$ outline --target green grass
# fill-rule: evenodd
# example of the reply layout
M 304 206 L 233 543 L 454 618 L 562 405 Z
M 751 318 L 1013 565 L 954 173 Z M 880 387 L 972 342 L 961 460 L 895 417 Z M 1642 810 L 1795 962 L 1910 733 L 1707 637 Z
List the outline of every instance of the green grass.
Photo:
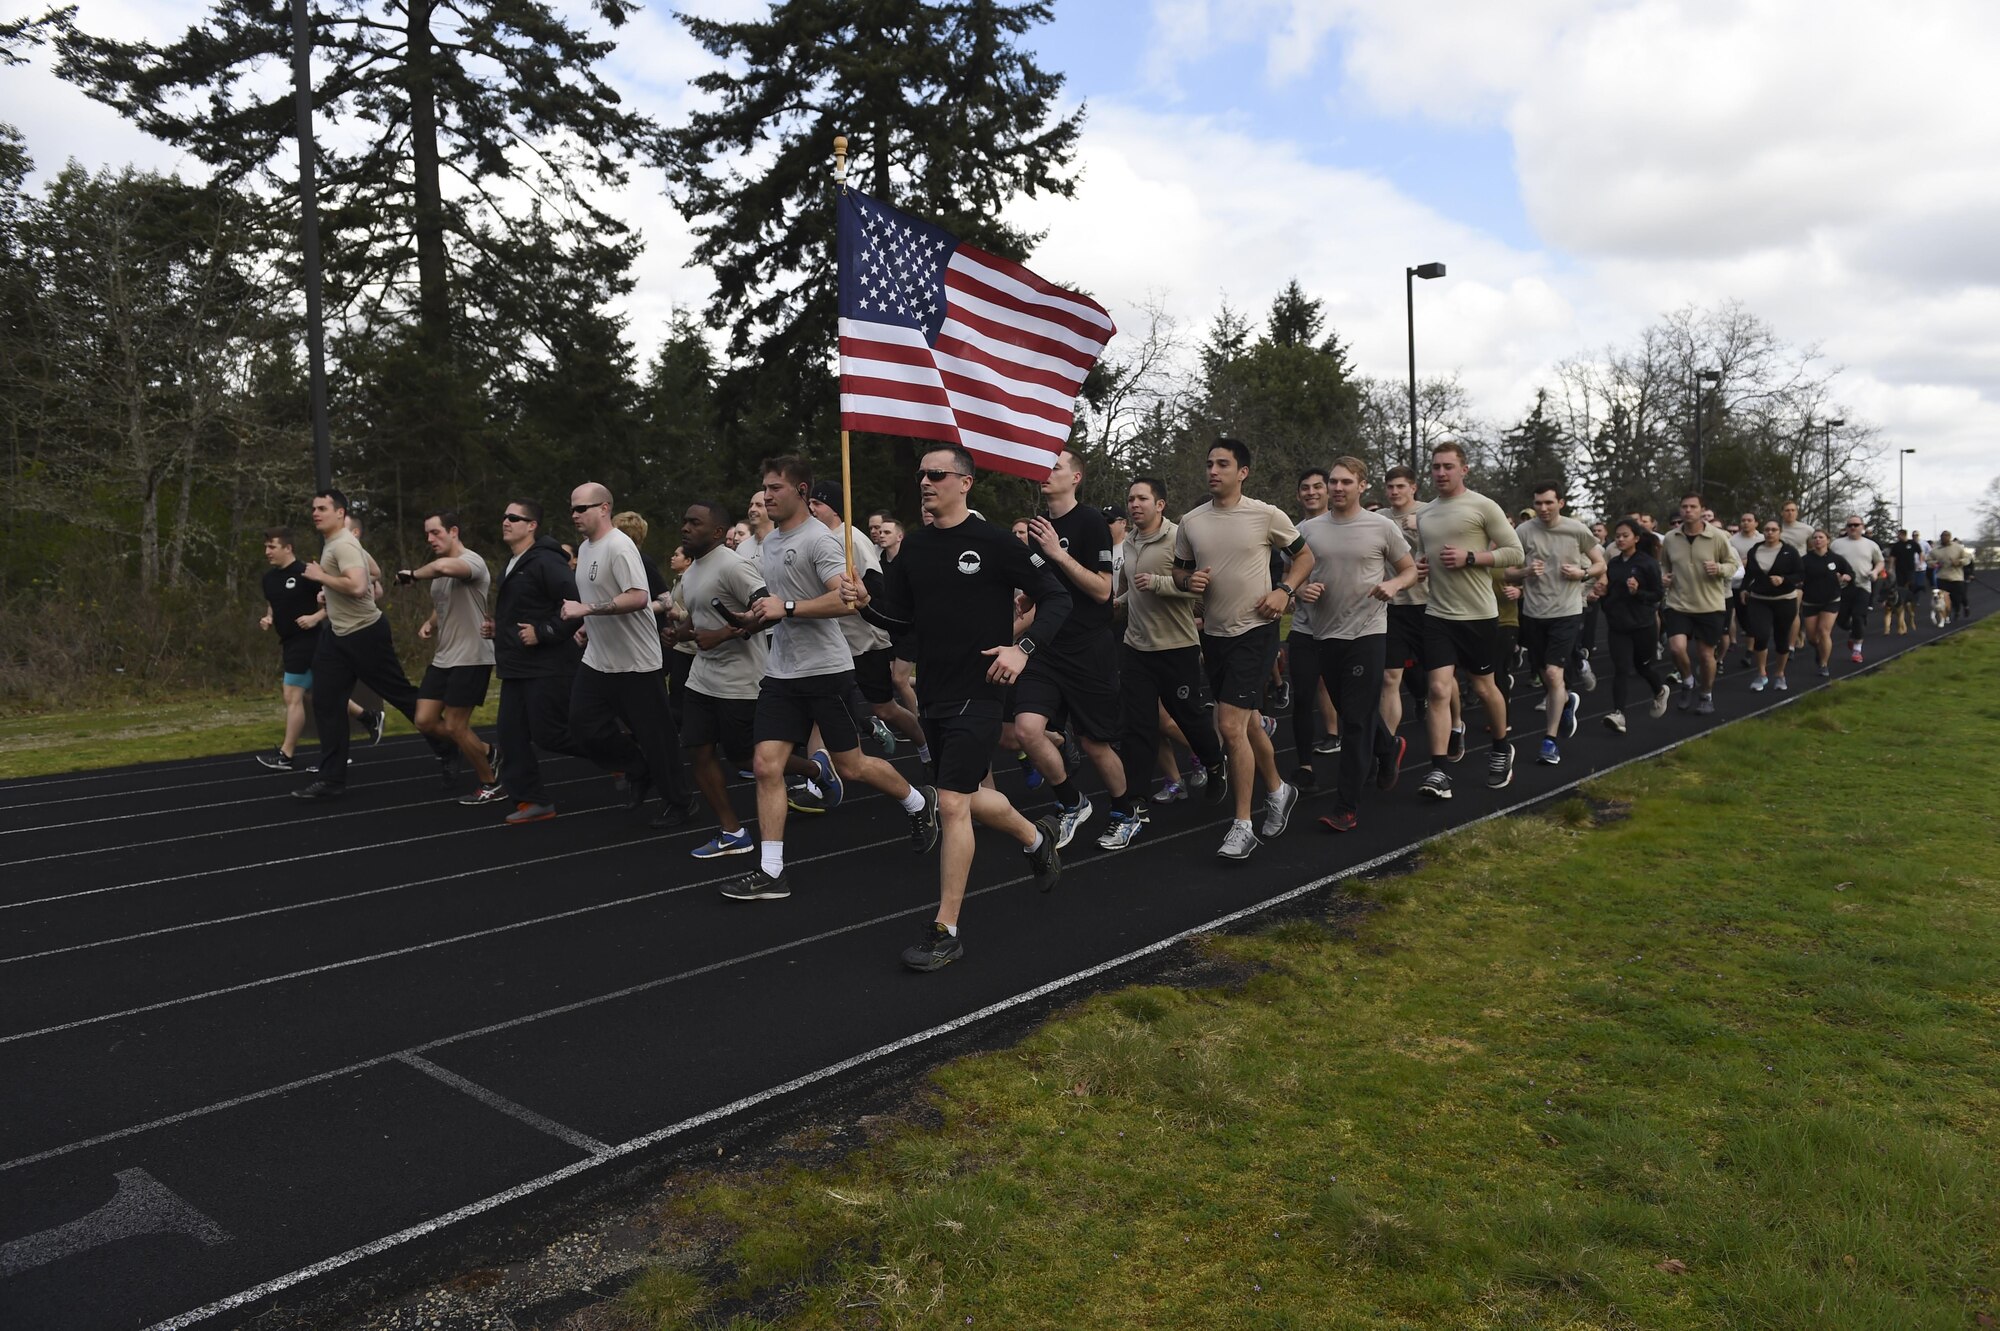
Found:
M 1210 944 L 1255 972 L 1237 991 L 1135 988 L 1083 1002 L 1019 1046 L 944 1067 L 929 1092 L 944 1126 L 900 1133 L 831 1170 L 717 1178 L 668 1212 L 732 1237 L 717 1296 L 782 1327 L 1227 1328 L 1967 1328 L 2000 1310 L 2000 807 L 1993 798 L 2000 741 L 2000 632 L 1984 626 L 1878 673 L 1609 777 L 1543 817 L 1499 821 L 1433 844 L 1417 874 L 1366 886 L 1380 907 L 1347 939 L 1306 920 Z M 686 1325 L 726 1325 L 721 1312 L 695 1312 Z

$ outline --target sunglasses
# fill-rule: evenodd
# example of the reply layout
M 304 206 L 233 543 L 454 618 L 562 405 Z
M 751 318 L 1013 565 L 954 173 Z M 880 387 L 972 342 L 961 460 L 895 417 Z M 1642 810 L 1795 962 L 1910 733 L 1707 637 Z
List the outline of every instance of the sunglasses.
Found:
M 501 517 L 502 524 L 514 522 L 529 522 L 533 520 L 524 515 L 507 512 Z
M 574 515 L 580 514 L 609 501 L 598 501 L 594 503 L 572 505 L 570 512 Z
M 935 484 L 940 482 L 949 477 L 959 476 L 963 477 L 969 475 L 952 470 L 928 469 L 920 469 L 917 474 L 919 480 L 927 480 Z

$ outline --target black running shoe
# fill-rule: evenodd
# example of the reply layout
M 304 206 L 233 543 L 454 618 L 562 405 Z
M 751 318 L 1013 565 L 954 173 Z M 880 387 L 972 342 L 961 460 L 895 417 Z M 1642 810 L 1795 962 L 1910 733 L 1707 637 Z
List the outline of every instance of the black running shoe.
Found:
M 1292 683 L 1288 678 L 1281 680 L 1270 689 L 1270 701 L 1272 711 L 1281 713 L 1291 710 L 1293 699 Z
M 1229 794 L 1229 782 L 1226 761 L 1207 769 L 1203 795 L 1205 803 L 1210 806 L 1218 806 L 1227 801 Z
M 761 867 L 726 883 L 720 889 L 721 894 L 729 899 L 743 901 L 777 900 L 789 897 L 790 891 L 788 880 L 783 872 L 774 877 L 765 873 Z
M 701 807 L 696 797 L 690 796 L 684 803 L 677 805 L 668 803 L 648 820 L 648 826 L 655 829 L 669 830 L 685 826 L 694 821 Z
M 627 779 L 625 808 L 632 810 L 642 809 L 651 792 L 651 784 L 648 779 L 633 777 L 628 774 Z
M 323 780 L 318 780 L 304 787 L 291 792 L 293 798 L 308 801 L 331 801 L 344 797 L 345 792 L 344 785 Z
M 1465 734 L 1464 729 L 1453 729 L 1450 733 L 1446 752 L 1444 756 L 1446 761 L 1453 763 L 1461 762 L 1466 753 Z
M 923 941 L 904 950 L 901 955 L 903 965 L 919 973 L 935 971 L 963 957 L 964 949 L 961 940 L 944 925 L 934 921 L 927 928 Z
M 1057 818 L 1050 815 L 1037 820 L 1034 825 L 1041 834 L 1042 844 L 1038 849 L 1023 851 L 1029 858 L 1037 889 L 1045 893 L 1053 890 L 1060 878 L 1061 866 L 1058 844 L 1060 829 Z
M 917 787 L 924 800 L 923 808 L 907 815 L 909 819 L 912 850 L 919 854 L 926 854 L 936 847 L 940 833 L 940 825 L 937 792 L 932 786 Z
M 1418 788 L 1420 794 L 1433 799 L 1447 800 L 1453 798 L 1452 780 L 1440 769 L 1434 767 L 1426 775 Z
M 373 712 L 365 713 L 361 719 L 364 727 L 370 735 L 372 743 L 379 744 L 382 740 L 386 725 L 386 711 L 378 710 Z
M 458 803 L 464 806 L 472 806 L 503 802 L 507 796 L 504 787 L 497 781 L 478 786 L 472 794 L 459 798 Z
M 1296 766 L 1286 778 L 1287 783 L 1300 790 L 1310 791 L 1316 788 L 1316 774 L 1313 768 L 1308 766 Z
M 1393 750 L 1389 756 L 1378 758 L 1376 773 L 1376 782 L 1378 789 L 1385 791 L 1392 790 L 1398 783 L 1402 763 L 1407 753 L 1408 742 L 1406 737 L 1398 736 L 1394 739 Z
M 286 754 L 281 750 L 274 750 L 268 753 L 257 754 L 256 759 L 260 765 L 271 770 L 283 772 L 291 772 L 296 770 L 295 756 Z
M 1496 789 L 1510 785 L 1513 776 L 1514 754 L 1512 746 L 1504 743 L 1492 750 L 1489 758 L 1488 787 Z

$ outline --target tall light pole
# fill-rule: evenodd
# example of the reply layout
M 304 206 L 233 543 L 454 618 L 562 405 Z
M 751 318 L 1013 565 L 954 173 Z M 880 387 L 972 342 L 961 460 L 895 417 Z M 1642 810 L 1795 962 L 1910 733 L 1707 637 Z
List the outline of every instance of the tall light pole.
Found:
M 1898 524 L 1900 529 L 1907 526 L 1904 516 L 1904 459 L 1907 455 L 1914 454 L 1917 450 L 1913 448 L 1903 448 L 1898 451 Z
M 293 35 L 293 77 L 299 149 L 299 186 L 302 214 L 302 253 L 306 300 L 306 330 L 316 489 L 327 490 L 332 483 L 324 356 L 320 242 L 316 192 L 315 149 L 310 62 L 313 47 L 312 28 L 306 0 L 291 0 Z
M 1703 396 L 1702 387 L 1703 383 L 1720 385 L 1722 375 L 1718 369 L 1697 370 L 1694 388 L 1694 445 L 1692 461 L 1693 484 L 1691 488 L 1697 493 L 1702 493 L 1705 462 L 1702 438 L 1703 414 Z
M 1824 461 L 1825 521 L 1828 532 L 1834 531 L 1834 499 L 1832 486 L 1833 468 L 1831 449 L 1831 429 L 1846 425 L 1844 418 L 1834 418 L 1823 422 L 1823 453 Z
M 1419 459 L 1419 448 L 1417 430 L 1417 401 L 1414 327 L 1413 278 L 1432 279 L 1446 276 L 1446 267 L 1443 263 L 1433 262 L 1406 268 L 1406 309 L 1408 320 L 1409 382 L 1408 386 L 1410 467 L 1418 476 L 1422 475 Z

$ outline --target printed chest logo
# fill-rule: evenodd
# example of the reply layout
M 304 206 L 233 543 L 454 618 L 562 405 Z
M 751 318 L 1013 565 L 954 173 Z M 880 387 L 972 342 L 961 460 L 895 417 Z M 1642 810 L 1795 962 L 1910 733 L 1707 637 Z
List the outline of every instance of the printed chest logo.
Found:
M 593 560 L 589 567 L 586 577 L 588 581 L 594 584 L 597 580 L 599 566 L 597 561 Z
M 783 562 L 787 565 L 791 565 L 795 563 L 797 551 L 792 549 L 788 549 L 784 551 Z
M 288 591 L 296 588 L 298 584 L 298 580 L 296 577 L 286 578 L 284 586 Z
M 957 562 L 958 571 L 965 575 L 975 575 L 980 571 L 982 564 L 979 554 L 973 550 L 963 551 L 958 557 Z

